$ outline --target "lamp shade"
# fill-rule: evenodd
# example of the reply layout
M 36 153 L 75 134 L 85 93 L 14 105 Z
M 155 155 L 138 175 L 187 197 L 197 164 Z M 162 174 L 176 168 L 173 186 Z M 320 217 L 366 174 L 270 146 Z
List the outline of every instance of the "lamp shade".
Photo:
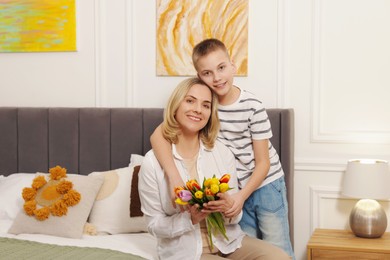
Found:
M 390 176 L 389 165 L 387 161 L 381 160 L 361 159 L 356 160 L 352 160 L 348 161 L 347 168 L 344 177 L 342 190 L 342 194 L 349 197 L 363 199 L 390 199 Z

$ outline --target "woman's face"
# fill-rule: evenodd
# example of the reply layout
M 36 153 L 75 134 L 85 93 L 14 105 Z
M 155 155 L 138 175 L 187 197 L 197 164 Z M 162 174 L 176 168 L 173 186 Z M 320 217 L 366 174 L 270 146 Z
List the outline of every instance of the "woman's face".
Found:
M 207 86 L 200 84 L 194 84 L 189 90 L 184 98 L 181 102 L 176 112 L 175 118 L 180 125 L 183 133 L 196 134 L 205 127 L 210 117 L 211 113 L 212 96 L 211 91 Z

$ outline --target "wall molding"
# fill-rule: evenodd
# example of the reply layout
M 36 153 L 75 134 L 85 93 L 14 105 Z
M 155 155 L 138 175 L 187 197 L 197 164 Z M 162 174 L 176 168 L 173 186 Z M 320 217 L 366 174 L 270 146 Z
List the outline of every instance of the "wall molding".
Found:
M 300 159 L 295 159 L 294 168 L 295 171 L 299 171 L 320 172 L 344 172 L 346 168 L 347 165 L 347 161 L 338 161 L 327 159 L 315 159 L 317 160 L 298 158 Z
M 94 26 L 95 38 L 95 107 L 103 107 L 107 105 L 107 97 L 106 74 L 105 66 L 106 62 L 105 55 L 106 51 L 105 36 L 105 32 L 103 28 L 105 28 L 105 22 L 106 15 L 104 11 L 105 9 L 105 1 L 101 0 L 96 0 L 98 1 L 94 1 Z
M 134 64 L 135 56 L 134 58 L 135 49 L 134 39 L 135 25 L 136 23 L 134 17 L 135 17 L 134 10 L 134 1 L 125 1 L 125 10 L 126 16 L 125 33 L 126 37 L 125 38 L 126 42 L 125 47 L 125 64 L 126 80 L 125 84 L 126 102 L 126 107 L 130 107 L 134 106 L 135 102 L 135 89 L 134 68 L 135 68 Z
M 343 198 L 341 194 L 341 191 L 339 187 L 316 186 L 310 186 L 310 235 L 317 228 L 322 227 L 320 226 L 321 220 L 321 200 L 326 199 L 339 199 Z
M 377 130 L 367 131 L 362 131 L 355 129 L 350 129 L 343 131 L 339 131 L 325 128 L 323 120 L 324 107 L 324 103 L 321 98 L 323 95 L 323 74 L 321 74 L 322 69 L 321 65 L 322 49 L 321 43 L 323 39 L 322 28 L 322 21 L 323 23 L 321 4 L 324 0 L 314 0 L 312 8 L 312 38 L 311 51 L 312 49 L 311 72 L 311 132 L 310 141 L 313 143 L 358 143 L 365 144 L 369 143 L 374 144 L 390 144 L 390 131 Z
M 289 107 L 289 90 L 287 82 L 289 82 L 288 75 L 288 64 L 287 60 L 288 56 L 288 50 L 286 40 L 288 33 L 288 23 L 289 19 L 288 14 L 288 1 L 282 0 L 278 0 L 277 5 L 277 12 L 278 22 L 277 29 L 278 30 L 277 37 L 277 73 L 276 77 L 277 83 L 277 107 Z
M 102 73 L 101 62 L 101 34 L 100 5 L 100 1 L 98 0 L 94 2 L 94 22 L 95 28 L 94 26 L 95 37 L 94 42 L 95 40 L 95 50 L 94 55 L 95 55 L 94 59 L 95 63 L 95 106 L 100 108 L 101 104 L 101 82 L 102 84 L 101 77 Z

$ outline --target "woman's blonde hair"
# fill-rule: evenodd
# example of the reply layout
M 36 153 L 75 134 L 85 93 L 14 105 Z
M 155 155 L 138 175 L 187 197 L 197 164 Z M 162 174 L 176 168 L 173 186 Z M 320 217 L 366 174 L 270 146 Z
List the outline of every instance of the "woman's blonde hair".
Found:
M 203 81 L 196 77 L 192 77 L 184 80 L 177 86 L 171 95 L 164 111 L 164 119 L 162 127 L 163 135 L 165 139 L 172 143 L 177 143 L 180 132 L 180 126 L 175 117 L 176 112 L 182 102 L 192 86 L 199 84 L 207 86 Z M 220 126 L 217 109 L 218 104 L 218 100 L 216 95 L 210 90 L 212 95 L 211 106 L 211 110 L 210 117 L 205 127 L 199 131 L 199 135 L 200 139 L 208 149 L 213 148 L 215 141 L 217 137 Z

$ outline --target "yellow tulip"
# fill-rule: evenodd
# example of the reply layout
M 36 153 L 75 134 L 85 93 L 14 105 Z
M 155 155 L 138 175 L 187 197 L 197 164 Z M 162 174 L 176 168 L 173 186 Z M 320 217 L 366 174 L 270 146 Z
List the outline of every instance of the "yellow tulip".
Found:
M 220 193 L 221 191 L 222 193 L 227 191 L 229 189 L 229 185 L 226 183 L 221 183 L 219 186 Z
M 176 204 L 181 205 L 186 205 L 189 203 L 184 201 L 183 201 L 179 198 L 178 197 L 175 201 Z
M 218 179 L 214 177 L 210 180 L 210 185 L 219 185 L 219 179 Z
M 203 192 L 202 191 L 199 191 L 195 192 L 195 197 L 198 199 L 202 199 L 203 197 Z
M 208 188 L 209 187 L 210 187 L 211 178 L 209 178 L 204 181 L 204 186 Z
M 212 184 L 210 187 L 211 192 L 214 194 L 215 194 L 219 192 L 219 185 L 215 184 Z

